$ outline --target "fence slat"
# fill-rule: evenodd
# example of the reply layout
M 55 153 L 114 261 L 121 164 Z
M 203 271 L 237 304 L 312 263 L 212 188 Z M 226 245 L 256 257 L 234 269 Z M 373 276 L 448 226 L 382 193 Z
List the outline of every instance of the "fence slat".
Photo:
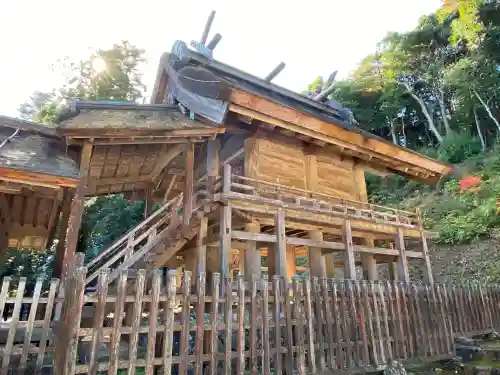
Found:
M 120 345 L 121 337 L 121 332 L 127 287 L 127 282 L 128 276 L 126 272 L 121 272 L 117 280 L 117 297 L 114 314 L 114 322 L 111 346 L 109 369 L 109 374 L 117 374 L 119 362 Z
M 304 316 L 303 311 L 302 302 L 304 298 L 303 292 L 302 285 L 298 279 L 294 277 L 293 282 L 293 315 L 296 322 L 295 331 L 295 341 L 297 349 L 296 358 L 297 363 L 296 367 L 298 370 L 299 375 L 305 375 L 306 372 L 305 367 L 305 356 L 304 333 Z
M 311 288 L 310 278 L 303 279 L 303 285 L 305 297 L 304 300 L 305 317 L 307 321 L 307 333 L 306 337 L 307 353 L 308 366 L 309 372 L 313 374 L 317 372 L 314 342 L 313 319 L 312 301 Z M 334 305 L 337 299 L 333 298 Z M 333 292 L 331 293 L 335 293 L 332 287 Z
M 341 326 L 341 338 L 339 341 L 339 354 L 343 368 L 351 368 L 352 364 L 351 351 L 352 351 L 351 342 L 349 338 L 349 324 L 346 318 L 348 314 L 346 307 L 346 298 L 344 285 L 341 281 L 338 284 L 339 310 L 340 314 Z
M 317 356 L 317 362 L 319 366 L 319 370 L 322 371 L 326 370 L 326 364 L 324 344 L 326 340 L 323 329 L 324 320 L 322 308 L 321 293 L 318 277 L 312 277 L 312 288 L 314 300 L 315 321 L 316 343 L 317 350 L 315 351 Z
M 351 326 L 349 338 L 351 343 L 355 343 L 349 346 L 350 348 L 348 360 L 349 365 L 353 367 L 359 367 L 359 360 L 361 357 L 362 348 L 360 346 L 360 341 L 358 336 L 359 329 L 359 325 L 357 321 L 358 315 L 355 302 L 355 297 L 353 293 L 352 282 L 351 280 L 345 280 L 343 286 L 345 291 L 347 306 L 348 315 L 350 318 Z
M 50 285 L 45 311 L 43 325 L 41 333 L 39 351 L 37 357 L 35 368 L 35 373 L 41 373 L 45 356 L 48 337 L 54 304 L 56 294 L 58 290 L 59 286 L 59 279 L 51 279 Z
M 369 281 L 368 284 L 370 293 L 372 297 L 373 305 L 373 311 L 375 318 L 375 324 L 376 332 L 378 339 L 380 358 L 381 363 L 386 363 L 385 353 L 384 348 L 384 343 L 381 326 L 381 315 L 379 310 L 377 294 L 377 290 L 375 288 L 373 281 Z
M 135 288 L 135 293 L 133 307 L 133 311 L 131 329 L 131 333 L 129 336 L 129 362 L 127 371 L 128 375 L 135 375 L 136 371 L 137 359 L 137 346 L 139 335 L 139 331 L 141 323 L 142 305 L 143 302 L 142 299 L 144 292 L 146 274 L 146 270 L 138 270 L 136 275 Z
M 358 307 L 359 325 L 361 339 L 361 343 L 362 347 L 361 348 L 362 352 L 360 356 L 362 359 L 362 365 L 367 367 L 370 363 L 370 358 L 368 340 L 366 329 L 366 321 L 364 311 L 364 306 L 361 289 L 359 282 L 354 282 L 355 297 L 356 297 Z
M 232 354 L 232 324 L 233 320 L 232 311 L 232 292 L 231 279 L 225 278 L 224 282 L 225 298 L 225 306 L 224 310 L 225 312 L 224 316 L 225 322 L 225 330 L 224 347 L 225 351 L 224 358 L 224 371 L 226 375 L 231 375 L 232 371 L 231 352 Z
M 238 293 L 237 319 L 237 323 L 238 327 L 237 330 L 236 347 L 237 355 L 236 370 L 236 374 L 243 375 L 245 371 L 245 359 L 244 355 L 245 343 L 245 287 L 243 278 L 240 276 L 237 281 Z
M 379 281 L 376 285 L 377 287 L 378 293 L 380 297 L 380 302 L 381 310 L 383 325 L 383 329 L 385 337 L 386 348 L 387 354 L 387 358 L 388 362 L 393 360 L 392 348 L 391 341 L 392 341 L 389 328 L 388 320 L 387 305 L 386 305 L 384 289 L 381 283 Z
M 211 309 L 211 321 L 210 342 L 211 342 L 210 357 L 209 371 L 210 375 L 217 375 L 217 357 L 216 357 L 218 350 L 218 335 L 219 331 L 218 327 L 219 309 L 220 282 L 220 274 L 215 272 L 212 276 L 211 292 L 212 296 Z
M 322 296 L 323 298 L 325 311 L 326 321 L 326 325 L 328 349 L 328 359 L 329 365 L 331 369 L 335 369 L 336 365 L 334 345 L 334 338 L 333 329 L 334 325 L 332 315 L 331 305 L 329 295 L 329 290 L 327 280 L 325 277 L 320 280 L 321 286 Z
M 196 358 L 195 365 L 195 375 L 202 375 L 203 371 L 203 343 L 205 328 L 205 308 L 206 280 L 206 276 L 205 272 L 199 272 L 196 283 L 196 294 L 197 298 L 196 305 L 196 324 L 195 347 L 195 354 Z
M 282 366 L 281 343 L 281 302 L 282 295 L 280 285 L 280 280 L 278 276 L 274 275 L 272 278 L 273 291 L 274 297 L 274 312 L 273 310 L 275 328 L 274 332 L 275 342 L 275 364 L 276 374 L 282 374 L 283 364 Z M 253 375 L 253 368 L 252 370 L 252 375 Z M 253 291 L 252 296 L 253 298 Z
M 161 288 L 162 279 L 162 275 L 159 271 L 155 271 L 152 278 L 151 301 L 149 305 L 149 320 L 148 322 L 149 328 L 147 345 L 146 364 L 145 375 L 153 375 L 154 371 L 154 361 L 156 342 L 157 332 L 158 312 Z
M 294 356 L 293 347 L 293 334 L 292 307 L 292 302 L 290 294 L 291 286 L 286 278 L 282 278 L 283 284 L 284 304 L 283 308 L 285 317 L 285 341 L 286 345 L 287 353 L 284 358 L 285 364 L 285 370 L 288 375 L 293 375 L 294 370 L 294 366 L 293 360 Z
M 172 371 L 172 361 L 173 339 L 174 313 L 174 309 L 176 305 L 177 273 L 175 270 L 167 270 L 167 299 L 164 305 L 164 321 L 165 323 L 163 339 L 163 371 L 164 375 L 171 375 Z
M 334 340 L 336 344 L 336 366 L 334 370 L 341 368 L 343 368 L 345 364 L 343 352 L 343 335 L 342 331 L 341 322 L 344 316 L 343 316 L 341 311 L 342 309 L 340 305 L 342 302 L 342 297 L 339 301 L 339 287 L 335 279 L 331 279 L 332 298 L 333 312 L 332 310 L 335 323 L 335 329 L 334 331 L 335 335 Z
M 37 280 L 35 286 L 33 294 L 33 302 L 31 303 L 29 315 L 23 343 L 23 349 L 18 372 L 23 373 L 27 365 L 28 353 L 30 347 L 31 339 L 33 332 L 33 327 L 36 316 L 39 300 L 43 284 L 43 280 Z
M 405 340 L 405 336 L 403 327 L 402 310 L 400 297 L 399 292 L 398 282 L 394 281 L 392 285 L 393 296 L 395 304 L 395 315 L 392 317 L 395 321 L 398 339 L 398 343 L 397 347 L 400 349 L 399 354 L 399 359 L 407 359 L 407 353 Z
M 257 303 L 258 277 L 257 275 L 252 275 L 251 282 L 251 289 L 250 312 L 250 317 L 251 321 L 250 330 L 250 366 L 252 375 L 257 375 L 258 373 L 257 343 L 257 323 L 259 318 L 258 315 L 259 315 Z M 279 324 L 279 321 L 276 323 Z
M 19 321 L 20 313 L 22 305 L 22 301 L 24 294 L 26 283 L 26 278 L 22 277 L 19 281 L 18 287 L 16 291 L 16 296 L 13 313 L 12 319 L 9 323 L 10 327 L 9 328 L 5 349 L 2 362 L 1 373 L 2 375 L 6 375 L 8 371 L 10 360 L 10 358 L 14 342 L 15 332 L 16 334 L 17 325 Z
M 179 375 L 187 375 L 188 363 L 189 337 L 190 331 L 190 305 L 191 283 L 191 271 L 184 271 L 182 287 L 182 300 L 181 304 L 182 306 L 181 319 L 180 348 L 180 352 Z M 230 293 L 230 288 L 227 292 Z
M 98 358 L 100 346 L 103 340 L 103 334 L 102 329 L 105 316 L 106 304 L 108 292 L 108 279 L 110 271 L 109 269 L 103 269 L 98 277 L 97 285 L 98 295 L 98 300 L 95 306 L 95 310 L 93 324 L 93 333 L 90 351 L 89 368 L 91 375 L 96 375 L 98 366 Z
M 262 369 L 263 375 L 270 375 L 270 343 L 269 320 L 269 285 L 267 280 L 263 279 L 261 280 L 262 300 L 262 314 L 263 328 L 262 332 L 263 350 L 263 354 Z
M 377 366 L 380 364 L 376 346 L 375 341 L 374 329 L 373 324 L 373 317 L 372 313 L 369 293 L 368 288 L 366 281 L 362 281 L 361 286 L 363 297 L 364 307 L 364 311 L 367 325 L 369 341 L 370 345 L 371 353 L 371 360 L 373 365 Z

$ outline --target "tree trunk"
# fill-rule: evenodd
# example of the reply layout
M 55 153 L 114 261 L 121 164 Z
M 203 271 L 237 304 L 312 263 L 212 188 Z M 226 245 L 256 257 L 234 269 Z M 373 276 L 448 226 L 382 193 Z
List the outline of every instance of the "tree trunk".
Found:
M 472 89 L 472 90 L 474 94 L 478 99 L 488 114 L 490 118 L 495 124 L 499 132 L 500 132 L 500 124 L 498 120 L 494 117 L 491 111 L 491 110 L 485 101 L 483 100 L 475 89 Z
M 444 94 L 442 89 L 440 89 L 436 91 L 438 91 L 438 95 L 437 96 L 440 109 L 445 129 L 447 135 L 452 133 L 453 131 L 451 128 L 447 115 L 446 107 L 445 105 L 444 98 Z
M 441 144 L 443 141 L 443 137 L 438 130 L 430 113 L 429 112 L 427 107 L 425 103 L 419 96 L 414 93 L 412 89 L 408 83 L 403 83 L 404 86 L 407 92 L 417 101 L 420 106 L 422 111 L 428 122 L 428 126 L 431 131 Z
M 486 151 L 486 145 L 484 137 L 481 131 L 479 120 L 476 109 L 474 106 L 473 111 L 474 117 L 477 130 L 482 146 L 483 152 Z
M 387 118 L 386 116 L 386 120 L 390 128 L 391 136 L 392 136 L 392 140 L 395 145 L 398 145 L 398 142 L 395 127 L 394 121 L 391 121 L 388 116 Z

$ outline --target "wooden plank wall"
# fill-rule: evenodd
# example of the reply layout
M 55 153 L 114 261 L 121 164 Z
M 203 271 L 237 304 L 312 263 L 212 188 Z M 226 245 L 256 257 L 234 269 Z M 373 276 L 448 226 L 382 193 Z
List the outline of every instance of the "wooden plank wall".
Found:
M 356 166 L 353 159 L 336 153 L 325 148 L 305 146 L 302 141 L 289 137 L 274 135 L 270 137 L 256 136 L 245 139 L 245 176 L 297 188 L 310 190 L 321 193 L 337 196 L 342 198 L 367 201 L 364 172 Z

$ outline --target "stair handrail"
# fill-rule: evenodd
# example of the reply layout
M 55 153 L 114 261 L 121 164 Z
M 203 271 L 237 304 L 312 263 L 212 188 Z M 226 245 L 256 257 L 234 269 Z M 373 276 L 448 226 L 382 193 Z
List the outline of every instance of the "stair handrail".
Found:
M 156 211 L 146 219 L 137 224 L 136 226 L 127 232 L 114 242 L 113 244 L 87 264 L 86 267 L 89 268 L 97 264 L 101 260 L 107 256 L 113 251 L 117 248 L 123 243 L 128 241 L 130 234 L 137 231 L 142 228 L 169 208 L 182 199 L 184 193 L 181 193 L 163 205 Z

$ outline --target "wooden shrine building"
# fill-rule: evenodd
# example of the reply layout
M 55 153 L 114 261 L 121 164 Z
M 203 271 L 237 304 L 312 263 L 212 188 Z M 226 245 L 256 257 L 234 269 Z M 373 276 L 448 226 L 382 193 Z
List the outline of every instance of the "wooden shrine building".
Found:
M 378 279 L 377 264 L 389 264 L 394 279 L 409 280 L 408 261 L 422 261 L 425 279 L 432 283 L 432 274 L 421 217 L 418 212 L 409 212 L 369 204 L 366 191 L 365 172 L 387 175 L 393 173 L 431 184 L 450 173 L 450 167 L 410 150 L 394 145 L 359 128 L 349 120 L 348 111 L 321 94 L 315 97 L 304 96 L 271 83 L 275 71 L 264 80 L 214 60 L 209 45 L 193 43 L 196 51 L 179 41 L 161 58 L 151 104 L 74 101 L 56 130 L 32 123 L 2 118 L 0 130 L 5 141 L 0 144 L 0 206 L 2 214 L 2 241 L 12 247 L 27 245 L 44 248 L 52 243 L 58 215 L 62 213 L 61 235 L 58 244 L 56 274 L 69 267 L 74 257 L 85 197 L 121 193 L 132 199 L 146 199 L 148 203 L 144 221 L 95 258 L 86 260 L 89 271 L 87 282 L 95 280 L 102 268 L 112 268 L 111 281 L 125 268 L 183 267 L 196 272 L 219 272 L 226 277 L 237 271 L 248 279 L 266 269 L 268 274 L 290 277 L 297 272 L 296 256 L 307 256 L 310 276 L 355 278 L 360 265 L 365 278 Z M 152 202 L 160 204 L 161 208 L 152 213 Z

